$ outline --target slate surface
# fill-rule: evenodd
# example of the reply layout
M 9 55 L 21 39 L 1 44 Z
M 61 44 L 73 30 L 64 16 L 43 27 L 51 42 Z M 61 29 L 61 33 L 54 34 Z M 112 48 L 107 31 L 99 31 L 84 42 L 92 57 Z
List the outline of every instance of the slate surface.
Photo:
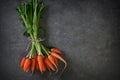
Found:
M 24 0 L 0 0 L 0 80 L 120 80 L 120 68 L 119 54 L 120 52 L 120 9 L 119 4 L 120 6 L 120 2 L 116 0 L 45 0 L 46 6 L 46 10 L 45 10 L 41 24 L 42 26 L 46 27 L 47 33 L 50 35 L 47 35 L 45 44 L 48 46 L 53 46 L 58 48 L 62 50 L 63 51 L 63 55 L 62 55 L 68 62 L 68 66 L 63 75 L 60 79 L 58 79 L 58 75 L 49 76 L 49 72 L 42 75 L 38 72 L 36 70 L 36 73 L 32 76 L 30 76 L 30 73 L 25 74 L 21 68 L 20 70 L 19 63 L 19 62 L 21 58 L 25 53 L 25 49 L 28 43 L 29 42 L 27 38 L 22 35 L 24 28 L 22 24 L 16 11 L 16 8 L 18 4 Z

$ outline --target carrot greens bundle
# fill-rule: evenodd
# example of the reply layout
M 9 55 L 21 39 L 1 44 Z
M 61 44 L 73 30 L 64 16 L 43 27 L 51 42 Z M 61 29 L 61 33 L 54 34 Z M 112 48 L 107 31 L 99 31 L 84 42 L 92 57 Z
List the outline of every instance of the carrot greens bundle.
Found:
M 38 0 L 31 0 L 24 3 L 21 3 L 17 8 L 18 14 L 19 12 L 20 17 L 22 20 L 25 27 L 25 30 L 23 34 L 31 39 L 32 42 L 30 51 L 29 51 L 27 55 L 22 58 L 20 63 L 20 67 L 23 68 L 24 71 L 27 72 L 30 70 L 32 71 L 32 74 L 36 68 L 37 69 L 40 70 L 41 73 L 45 72 L 47 70 L 52 71 L 57 73 L 58 71 L 58 60 L 62 61 L 65 65 L 62 71 L 63 72 L 67 66 L 67 62 L 60 56 L 62 52 L 59 49 L 55 48 L 50 48 L 50 49 L 48 48 L 44 45 L 43 44 L 40 39 L 39 39 L 41 35 L 39 29 L 40 31 L 40 29 L 39 25 L 43 9 L 44 9 L 45 5 L 43 2 L 39 2 Z

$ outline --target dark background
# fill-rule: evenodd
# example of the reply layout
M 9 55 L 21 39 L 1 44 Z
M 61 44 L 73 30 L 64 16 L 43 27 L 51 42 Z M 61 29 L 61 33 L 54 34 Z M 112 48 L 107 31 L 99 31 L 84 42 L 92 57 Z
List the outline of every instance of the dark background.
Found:
M 61 78 L 60 80 L 120 80 L 120 63 L 119 59 L 120 47 L 120 2 L 116 0 L 45 0 L 46 7 L 43 15 L 43 19 L 41 21 L 41 25 L 46 28 L 47 32 L 46 43 L 44 43 L 48 46 L 53 46 L 58 48 L 62 50 L 63 52 L 62 56 L 67 60 L 68 64 L 68 66 Z M 21 57 L 25 55 L 25 50 L 29 41 L 27 38 L 22 35 L 24 28 L 21 21 L 20 20 L 16 10 L 17 5 L 21 3 L 21 2 L 26 0 L 0 0 L 0 80 L 58 80 L 59 73 L 56 75 L 49 76 L 47 72 L 42 75 L 41 75 L 37 70 L 33 76 L 30 76 L 30 73 L 25 73 L 21 68 L 20 70 L 19 64 Z

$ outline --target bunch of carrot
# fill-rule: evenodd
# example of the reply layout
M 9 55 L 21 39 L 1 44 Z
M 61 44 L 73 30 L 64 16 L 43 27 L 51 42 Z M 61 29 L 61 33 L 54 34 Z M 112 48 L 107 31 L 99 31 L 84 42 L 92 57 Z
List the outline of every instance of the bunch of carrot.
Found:
M 62 60 L 60 61 L 64 62 L 65 65 L 63 70 L 64 72 L 64 70 L 67 66 L 67 62 L 60 56 L 61 52 L 61 51 L 56 48 L 51 48 L 50 52 L 52 52 L 46 56 L 38 55 L 36 55 L 32 58 L 27 57 L 23 57 L 20 63 L 20 67 L 23 68 L 24 71 L 27 72 L 29 72 L 27 71 L 31 69 L 32 73 L 33 73 L 35 69 L 39 69 L 41 73 L 45 72 L 47 68 L 51 73 L 51 71 L 56 72 L 58 72 L 58 60 Z
M 17 10 L 25 26 L 25 30 L 24 35 L 28 37 L 30 37 L 31 41 L 32 41 L 31 44 L 32 42 L 31 48 L 28 54 L 21 59 L 20 66 L 25 72 L 29 72 L 27 71 L 31 70 L 33 74 L 36 68 L 37 69 L 42 73 L 46 71 L 47 70 L 52 71 L 56 73 L 57 73 L 59 68 L 58 67 L 58 60 L 62 61 L 65 65 L 62 71 L 63 72 L 67 66 L 67 62 L 61 57 L 61 52 L 60 50 L 56 48 L 52 48 L 50 49 L 44 46 L 42 42 L 39 39 L 40 35 L 41 37 L 39 30 L 40 26 L 39 28 L 40 17 L 41 19 L 41 14 L 45 6 L 43 2 L 39 2 L 38 0 L 30 0 L 30 1 L 20 4 L 17 8 Z

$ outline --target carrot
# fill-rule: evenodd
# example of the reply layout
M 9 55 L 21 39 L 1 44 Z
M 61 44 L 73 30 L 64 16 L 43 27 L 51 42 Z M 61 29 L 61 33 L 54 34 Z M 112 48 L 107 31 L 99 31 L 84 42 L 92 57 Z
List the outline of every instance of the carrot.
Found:
M 42 66 L 43 70 L 44 72 L 46 69 L 46 67 L 44 63 L 44 57 L 43 59 L 43 68 Z
M 23 68 L 26 57 L 23 57 L 20 63 L 20 67 Z
M 58 60 L 54 57 L 55 64 L 57 65 L 58 68 Z
M 35 69 L 35 66 L 36 62 L 34 57 L 32 60 L 31 67 L 31 69 L 32 73 L 33 73 Z
M 39 65 L 37 61 L 36 61 L 35 65 L 37 70 L 38 68 L 39 70 Z
M 53 52 L 61 54 L 61 51 L 59 49 L 55 48 L 51 48 L 51 52 Z
M 55 71 L 55 70 L 52 64 L 48 58 L 45 58 L 44 63 L 45 61 L 46 66 L 54 71 Z
M 29 72 L 28 71 L 31 65 L 31 60 L 29 58 L 25 58 L 27 59 L 25 60 L 23 68 L 25 72 Z
M 67 63 L 61 56 L 56 53 L 51 53 L 51 55 L 58 59 L 62 61 L 65 65 L 61 73 L 62 74 L 66 68 L 67 67 Z
M 41 74 L 44 70 L 45 72 L 45 66 L 43 61 L 43 57 L 40 55 L 36 57 L 38 58 L 37 59 L 40 71 L 41 71 Z
M 55 56 L 49 55 L 48 58 L 53 65 L 54 65 L 56 69 L 56 74 L 58 72 L 58 68 L 55 62 L 54 57 Z
M 33 57 L 35 58 L 35 68 L 38 69 L 39 69 L 38 61 L 37 60 L 37 56 Z
M 51 71 L 50 66 L 49 68 L 48 64 L 45 64 L 48 70 L 49 70 L 49 74 L 51 75 L 52 74 Z

